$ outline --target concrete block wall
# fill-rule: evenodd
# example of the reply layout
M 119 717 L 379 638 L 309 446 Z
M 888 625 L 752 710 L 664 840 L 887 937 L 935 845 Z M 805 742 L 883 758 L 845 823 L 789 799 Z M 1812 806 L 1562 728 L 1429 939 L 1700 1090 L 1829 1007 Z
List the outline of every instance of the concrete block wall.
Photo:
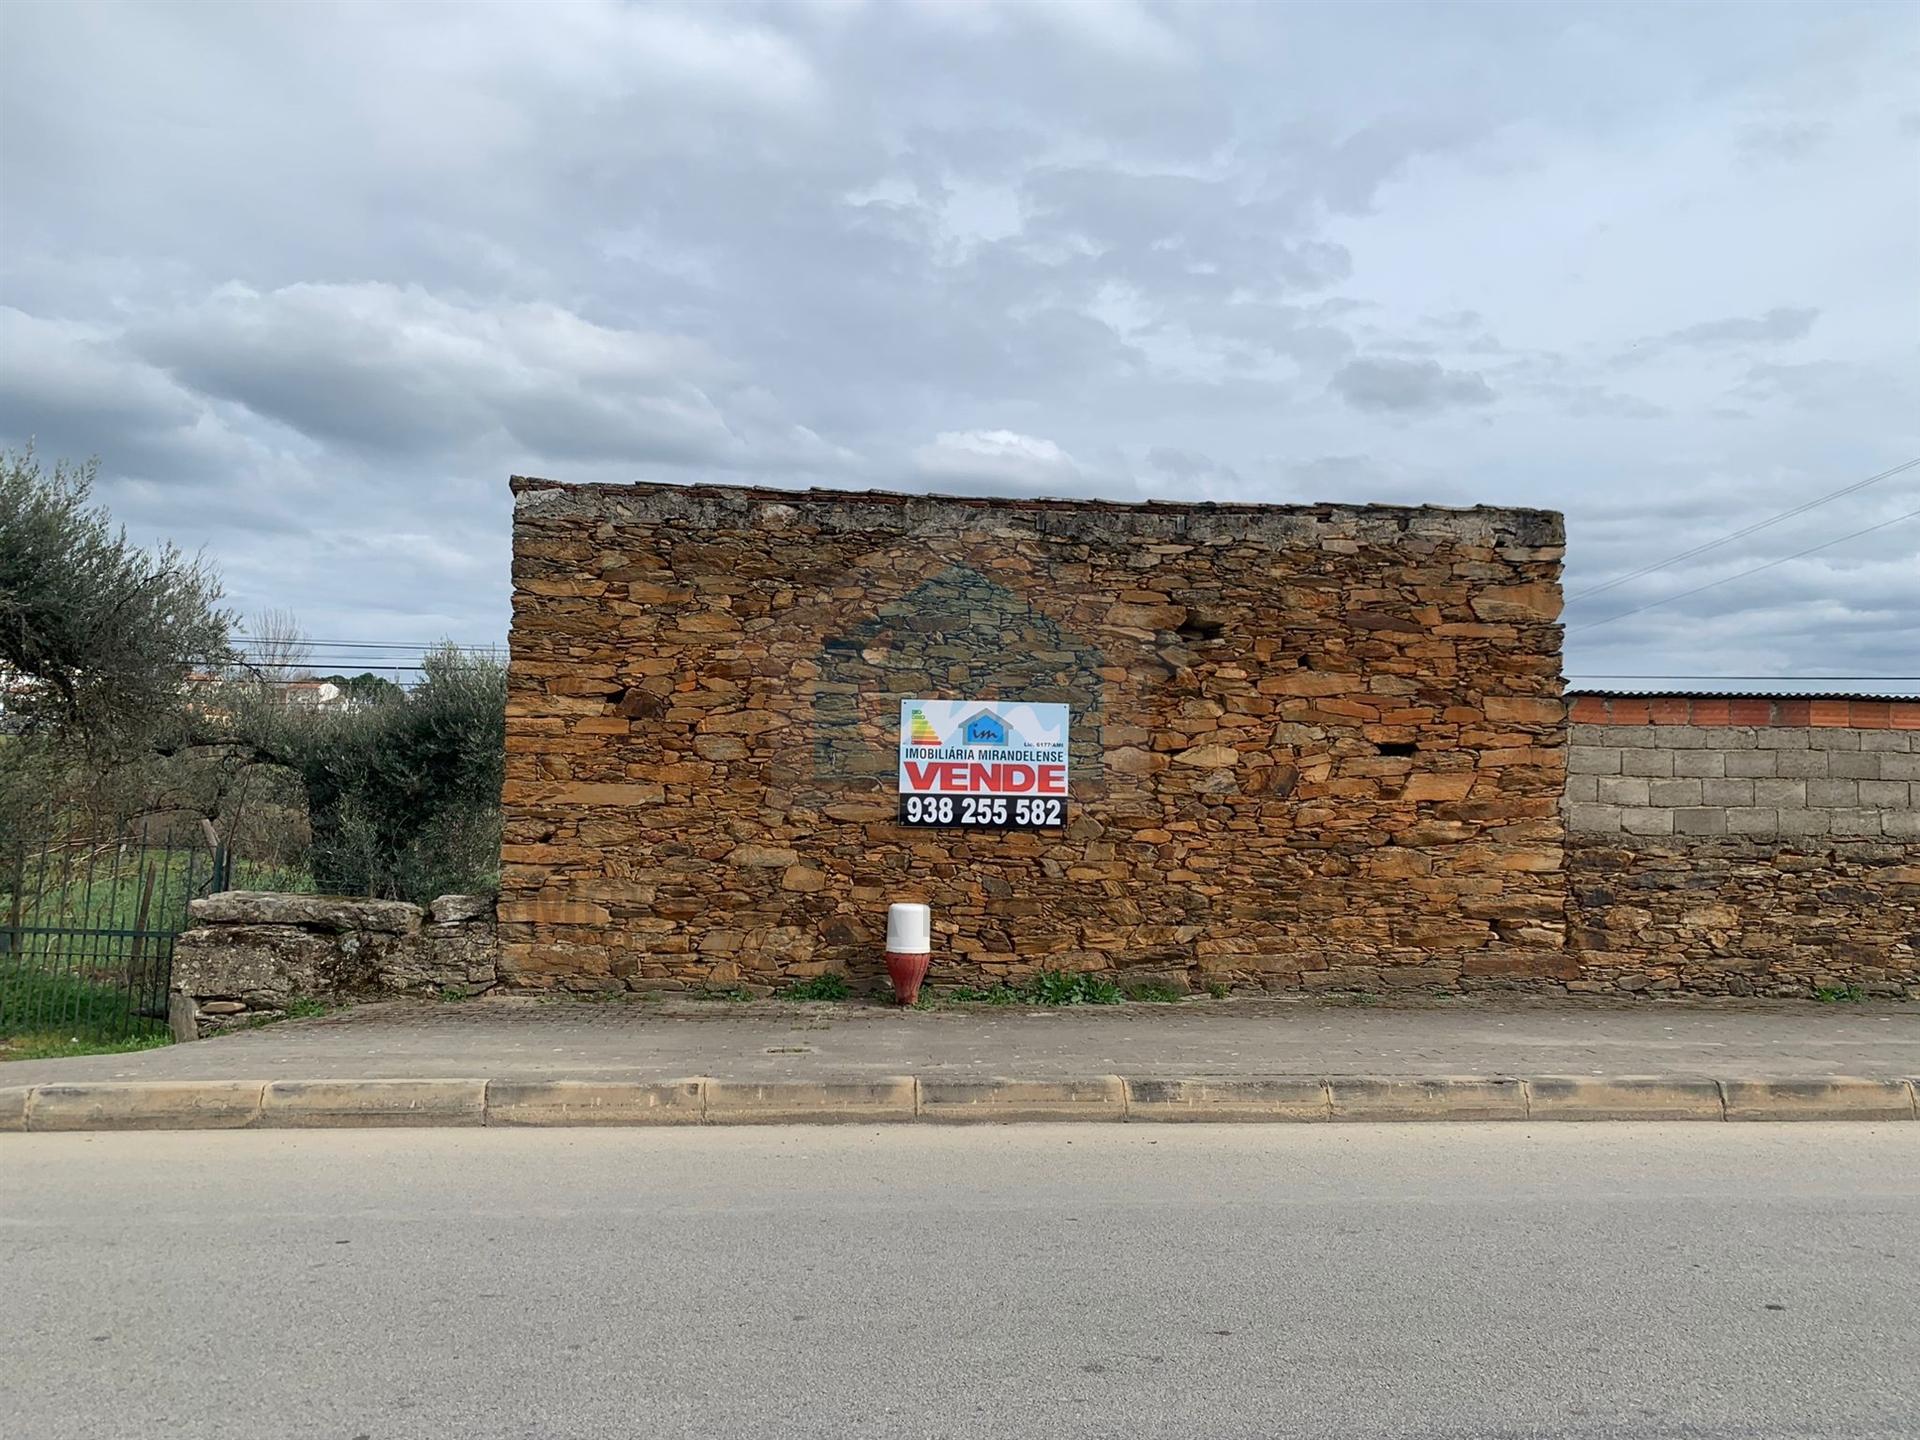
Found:
M 1920 701 L 1746 697 L 1577 697 L 1572 702 L 1566 797 L 1569 955 L 1577 972 L 1567 990 L 1805 997 L 1836 992 L 1920 999 Z
M 1920 731 L 1845 727 L 1574 724 L 1571 732 L 1565 812 L 1570 832 L 1597 835 L 1735 837 L 1796 840 L 1819 837 L 1920 842 Z

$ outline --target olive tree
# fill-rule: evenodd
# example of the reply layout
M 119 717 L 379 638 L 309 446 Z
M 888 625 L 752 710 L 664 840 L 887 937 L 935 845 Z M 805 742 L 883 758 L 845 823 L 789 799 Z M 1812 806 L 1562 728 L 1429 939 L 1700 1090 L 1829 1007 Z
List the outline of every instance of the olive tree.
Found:
M 17 734 L 52 735 L 110 748 L 152 733 L 154 726 L 180 714 L 188 674 L 230 664 L 232 616 L 220 607 L 221 586 L 210 565 L 166 542 L 148 550 L 134 545 L 101 507 L 90 504 L 97 463 L 41 465 L 31 450 L 0 453 L 0 682 L 8 729 Z

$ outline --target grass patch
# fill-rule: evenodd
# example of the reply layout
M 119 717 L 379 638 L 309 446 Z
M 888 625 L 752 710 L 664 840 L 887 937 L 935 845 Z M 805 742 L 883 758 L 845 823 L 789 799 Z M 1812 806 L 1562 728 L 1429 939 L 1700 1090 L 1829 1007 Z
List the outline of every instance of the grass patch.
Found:
M 1186 998 L 1187 992 L 1165 982 L 1148 981 L 1138 983 L 1125 987 L 1125 996 L 1129 1001 L 1149 1003 L 1176 1003 Z
M 1119 1004 L 1126 997 L 1118 985 L 1107 977 L 1096 974 L 1043 969 L 1014 984 L 1001 984 L 989 987 L 957 987 L 941 997 L 945 1002 L 999 1005 L 1054 1006 Z
M 1845 986 L 1827 986 L 1819 987 L 1814 990 L 1813 997 L 1816 1002 L 1829 1004 L 1840 1003 L 1863 1003 L 1867 998 L 1864 989 L 1856 984 Z
M 843 1001 L 851 996 L 851 988 L 844 975 L 828 972 L 795 983 L 780 992 L 776 998 L 791 1001 Z
M 315 996 L 293 995 L 282 1010 L 249 1013 L 237 1027 L 226 1027 L 214 1032 L 214 1035 L 233 1033 L 237 1030 L 256 1030 L 288 1020 L 318 1018 L 345 1007 L 341 1004 Z
M 436 997 L 439 1003 L 448 1004 L 460 1003 L 472 997 L 470 993 L 464 986 L 446 986 L 439 991 Z
M 162 1047 L 171 1043 L 170 1033 L 163 1030 L 116 1037 L 112 1036 L 77 1034 L 67 1031 L 33 1032 L 0 1037 L 0 1062 L 46 1059 L 139 1051 Z
M 741 987 L 705 987 L 690 992 L 689 998 L 696 1000 L 730 1002 L 747 1002 L 754 998 L 750 992 Z
M 1208 995 L 1215 1000 L 1228 998 L 1231 992 L 1231 986 L 1226 982 L 1218 980 L 1213 980 L 1206 983 L 1205 988 Z
M 125 987 L 96 985 L 77 976 L 38 969 L 30 964 L 0 967 L 0 1042 L 17 1035 L 61 1035 L 118 1048 L 120 1040 L 167 1033 L 164 1019 L 128 1013 L 141 1007 L 142 996 L 130 996 Z M 164 995 L 146 996 L 149 1001 L 164 1001 Z

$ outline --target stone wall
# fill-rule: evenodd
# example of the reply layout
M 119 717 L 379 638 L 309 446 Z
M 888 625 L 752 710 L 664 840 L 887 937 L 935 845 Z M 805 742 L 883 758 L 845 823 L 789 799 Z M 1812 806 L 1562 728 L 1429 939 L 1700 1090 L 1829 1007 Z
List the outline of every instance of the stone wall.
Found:
M 1920 998 L 1920 702 L 1835 698 L 1576 696 L 1567 795 L 1570 948 L 1580 967 L 1568 990 L 1675 991 L 1741 995 L 1799 995 L 1848 990 Z
M 1559 696 L 1561 519 L 1550 512 L 1382 507 L 1119 505 L 664 486 L 568 487 L 517 478 L 500 937 L 503 982 L 575 989 L 771 986 L 833 967 L 876 982 L 886 905 L 916 899 L 933 905 L 942 979 L 980 982 L 1047 965 L 1274 987 L 1429 985 L 1564 973 L 1562 834 L 1565 716 Z M 906 696 L 1064 701 L 1073 707 L 1071 823 L 1062 832 L 997 834 L 905 829 L 894 821 L 898 699 Z
M 192 901 L 192 927 L 176 939 L 170 988 L 188 1000 L 199 1030 L 212 1030 L 284 1013 L 293 1000 L 363 997 L 400 993 L 482 992 L 494 986 L 496 949 L 492 897 L 449 895 L 435 900 L 427 913 L 412 904 L 340 897 L 231 891 Z
M 1856 989 L 1869 995 L 1920 999 L 1920 855 L 1914 847 L 1871 841 L 1776 842 L 1716 837 L 1679 839 L 1571 834 L 1568 838 L 1570 948 L 1579 971 L 1565 986 L 1572 992 L 1660 992 L 1801 997 Z

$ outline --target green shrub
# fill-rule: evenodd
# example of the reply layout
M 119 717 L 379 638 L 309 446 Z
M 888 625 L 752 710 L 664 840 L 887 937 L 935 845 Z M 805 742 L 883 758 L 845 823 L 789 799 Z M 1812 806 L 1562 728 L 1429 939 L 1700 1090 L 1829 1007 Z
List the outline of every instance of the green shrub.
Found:
M 1126 998 L 1132 1001 L 1154 1003 L 1171 1003 L 1185 999 L 1185 992 L 1169 983 L 1157 982 L 1142 982 L 1126 987 Z
M 422 682 L 410 691 L 392 691 L 345 712 L 289 716 L 283 706 L 260 705 L 248 718 L 259 745 L 300 776 L 312 834 L 309 868 L 313 887 L 324 892 L 399 898 L 425 903 L 444 893 L 486 893 L 497 889 L 500 830 L 499 796 L 504 772 L 505 670 L 500 664 L 446 646 L 424 658 Z
M 791 1001 L 843 1001 L 851 995 L 851 988 L 845 977 L 839 973 L 828 972 L 795 983 L 780 992 L 778 998 Z
M 1105 975 L 1041 968 L 1016 984 L 1002 984 L 989 987 L 956 987 L 943 997 L 950 1002 L 998 1005 L 1066 1006 L 1083 1004 L 1104 1005 L 1120 1003 L 1125 997 L 1117 984 Z

